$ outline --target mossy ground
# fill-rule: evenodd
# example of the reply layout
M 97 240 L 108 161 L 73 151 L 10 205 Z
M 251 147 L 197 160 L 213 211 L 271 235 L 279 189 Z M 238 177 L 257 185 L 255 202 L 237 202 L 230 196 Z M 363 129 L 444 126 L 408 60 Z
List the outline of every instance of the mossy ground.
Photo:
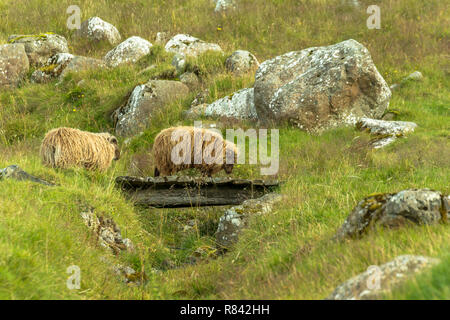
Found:
M 363 1 L 360 10 L 344 4 L 341 0 L 286 1 L 242 1 L 238 11 L 224 15 L 215 14 L 211 0 L 99 1 L 78 1 L 84 19 L 96 15 L 116 25 L 124 38 L 137 35 L 153 41 L 157 32 L 186 33 L 220 44 L 228 54 L 237 49 L 248 49 L 261 61 L 286 52 L 319 45 L 326 45 L 352 38 L 367 46 L 380 72 L 389 84 L 396 83 L 416 69 L 425 74 L 422 82 L 410 81 L 393 93 L 390 108 L 397 111 L 397 120 L 414 121 L 419 125 L 414 133 L 381 150 L 368 149 L 369 136 L 352 128 L 335 129 L 319 136 L 311 135 L 288 126 L 280 127 L 280 169 L 276 178 L 286 181 L 280 190 L 288 199 L 271 214 L 252 219 L 237 245 L 225 256 L 214 259 L 214 233 L 223 208 L 141 209 L 133 207 L 113 184 L 117 175 L 152 175 L 153 168 L 150 150 L 155 136 L 163 128 L 180 124 L 193 125 L 181 115 L 199 91 L 209 88 L 208 103 L 253 84 L 253 73 L 237 77 L 225 71 L 224 62 L 227 55 L 207 54 L 189 62 L 188 67 L 200 75 L 202 82 L 192 94 L 157 113 L 144 133 L 126 144 L 121 140 L 122 158 L 105 173 L 89 172 L 80 169 L 56 170 L 43 167 L 38 156 L 40 142 L 45 132 L 54 127 L 67 126 L 96 132 L 113 131 L 111 115 L 136 85 L 149 79 L 175 77 L 170 56 L 159 46 L 153 47 L 152 53 L 135 65 L 66 75 L 62 83 L 34 84 L 25 81 L 18 89 L 0 92 L 0 168 L 16 163 L 31 174 L 56 182 L 60 186 L 51 188 L 27 182 L 1 181 L 0 212 L 0 298 L 11 299 L 33 298 L 94 299 L 181 299 L 216 298 L 323 299 L 339 284 L 375 264 L 382 264 L 401 254 L 417 254 L 443 258 L 442 264 L 392 294 L 391 298 L 430 298 L 449 299 L 448 258 L 449 225 L 423 226 L 371 233 L 361 239 L 338 244 L 330 240 L 354 206 L 370 193 L 389 193 L 408 188 L 431 188 L 450 194 L 450 115 L 448 46 L 449 32 L 446 6 L 444 1 L 394 0 L 381 2 L 382 30 L 368 30 L 365 24 L 368 16 L 365 10 L 373 1 Z M 51 31 L 68 37 L 72 53 L 100 58 L 111 48 L 104 44 L 99 47 L 77 40 L 65 26 L 69 1 L 32 0 L 24 2 L 0 0 L 0 43 L 6 43 L 9 34 L 38 34 Z M 113 218 L 121 228 L 123 237 L 132 239 L 137 251 L 111 258 L 146 272 L 149 278 L 145 286 L 132 287 L 125 284 L 110 271 L 102 258 L 107 254 L 83 224 L 80 214 L 81 207 L 86 204 L 95 207 L 96 211 Z M 81 267 L 81 289 L 72 291 L 66 288 L 67 268 L 70 264 Z M 259 166 L 241 165 L 232 173 L 236 178 L 260 178 Z M 249 128 L 251 123 L 226 122 L 223 126 Z M 191 265 L 193 255 L 197 257 L 197 264 Z M 154 64 L 156 68 L 142 70 Z

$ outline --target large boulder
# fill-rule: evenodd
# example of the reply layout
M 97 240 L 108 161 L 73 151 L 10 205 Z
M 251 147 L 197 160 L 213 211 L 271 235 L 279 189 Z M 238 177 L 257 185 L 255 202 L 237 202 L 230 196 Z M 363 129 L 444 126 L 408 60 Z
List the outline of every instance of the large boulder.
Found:
M 215 10 L 215 12 L 222 12 L 231 9 L 235 9 L 236 7 L 235 0 L 214 0 L 216 5 Z
M 366 118 L 361 118 L 356 125 L 358 129 L 362 131 L 366 131 L 374 137 L 374 138 L 371 142 L 372 147 L 375 149 L 381 148 L 390 144 L 395 141 L 399 137 L 401 137 L 409 133 L 414 131 L 417 126 L 418 125 L 412 122 L 398 121 L 389 121 Z
M 372 300 L 382 298 L 384 294 L 388 294 L 393 289 L 402 283 L 412 278 L 427 269 L 439 263 L 438 259 L 421 256 L 402 255 L 387 263 L 379 266 L 370 266 L 368 270 L 350 279 L 337 287 L 331 295 L 327 297 L 327 300 Z
M 39 67 L 43 65 L 47 62 L 49 58 L 58 53 L 65 53 L 69 52 L 67 41 L 64 37 L 56 34 L 50 33 L 44 33 L 46 34 L 32 35 L 11 35 L 8 39 L 8 43 L 21 43 L 23 44 L 31 66 Z
M 217 44 L 212 43 L 208 43 L 195 37 L 185 34 L 178 34 L 172 38 L 166 43 L 165 50 L 169 52 L 186 56 L 197 56 L 205 52 L 210 51 L 215 51 L 222 52 L 221 47 Z
M 259 66 L 259 63 L 256 57 L 248 51 L 242 50 L 236 50 L 225 62 L 226 69 L 235 74 L 239 75 L 247 72 Z
M 256 119 L 257 115 L 254 105 L 254 88 L 246 88 L 248 89 L 243 89 L 229 96 L 217 100 L 209 105 L 205 104 L 194 106 L 186 113 L 189 118 L 195 118 L 200 116 L 215 117 L 222 117 L 241 120 Z
M 104 59 L 107 64 L 112 67 L 116 67 L 122 64 L 130 63 L 134 63 L 144 56 L 150 53 L 150 51 L 152 44 L 148 41 L 142 38 L 134 36 L 127 39 L 121 43 L 116 47 L 110 51 L 105 55 Z
M 447 218 L 450 213 L 450 196 L 441 194 L 441 192 L 428 189 L 409 189 L 392 194 L 388 193 L 384 194 L 383 193 L 370 195 L 358 203 L 335 235 L 335 239 L 340 240 L 359 237 L 366 233 L 369 229 L 378 226 L 386 227 L 390 228 L 403 226 L 409 223 L 424 225 L 431 225 L 443 222 L 447 222 Z
M 125 105 L 116 110 L 113 115 L 115 123 L 115 130 L 117 135 L 122 136 L 130 136 L 136 134 L 145 129 L 153 113 L 161 110 L 166 105 L 188 94 L 189 90 L 187 86 L 179 81 L 159 80 L 151 80 L 145 84 L 139 85 L 135 87 Z
M 68 72 L 78 72 L 96 68 L 106 67 L 106 64 L 101 60 L 87 57 L 79 56 L 75 56 L 71 54 L 65 53 L 60 53 L 51 57 L 44 66 L 34 71 L 31 77 L 31 81 L 38 83 L 44 83 L 56 78 L 61 78 L 65 76 Z
M 255 106 L 259 116 L 266 120 L 283 121 L 288 121 L 309 132 L 315 132 L 335 126 L 350 123 L 354 124 L 360 117 L 380 118 L 388 106 L 391 95 L 391 91 L 383 78 L 377 70 L 367 49 L 356 41 L 352 39 L 325 47 L 314 47 L 303 50 L 290 52 L 262 63 L 256 73 L 255 82 Z
M 227 249 L 237 242 L 240 232 L 248 224 L 248 219 L 252 216 L 263 215 L 272 212 L 274 205 L 278 203 L 283 199 L 282 195 L 274 193 L 269 193 L 257 199 L 250 199 L 245 201 L 240 205 L 227 209 L 224 214 L 220 219 L 216 235 L 216 241 L 220 249 Z
M 21 80 L 25 77 L 29 69 L 29 61 L 23 44 L 6 44 L 4 45 L 0 45 L 0 88 L 5 87 L 14 87 L 18 85 Z
M 87 39 L 94 42 L 106 41 L 113 45 L 115 45 L 119 43 L 121 39 L 121 35 L 115 26 L 105 21 L 98 17 L 92 17 L 82 23 L 77 33 L 79 37 Z

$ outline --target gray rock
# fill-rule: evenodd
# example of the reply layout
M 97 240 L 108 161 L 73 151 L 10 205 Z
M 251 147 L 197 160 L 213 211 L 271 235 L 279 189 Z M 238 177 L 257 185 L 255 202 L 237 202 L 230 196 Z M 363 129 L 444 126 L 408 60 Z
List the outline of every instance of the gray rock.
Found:
M 236 50 L 231 56 L 226 59 L 225 65 L 228 70 L 238 75 L 245 73 L 255 68 L 259 67 L 259 63 L 257 59 L 254 55 L 247 51 L 241 50 Z
M 216 5 L 215 10 L 215 12 L 221 12 L 232 9 L 236 9 L 236 7 L 235 0 L 214 0 Z
M 185 72 L 186 68 L 186 57 L 182 54 L 175 54 L 172 60 L 172 62 L 171 64 L 175 67 L 177 74 L 181 74 Z
M 150 53 L 150 51 L 152 44 L 148 41 L 142 38 L 134 36 L 127 39 L 121 43 L 116 47 L 110 51 L 105 55 L 104 59 L 108 66 L 115 67 L 123 64 L 130 63 L 134 63 L 144 56 Z
M 115 111 L 113 117 L 116 124 L 115 126 L 116 134 L 122 136 L 130 136 L 136 134 L 145 129 L 153 113 L 159 111 L 168 104 L 188 94 L 189 88 L 184 84 L 179 81 L 159 80 L 151 80 L 145 84 L 137 85 L 132 92 L 126 104 Z
M 0 169 L 0 180 L 5 179 L 12 179 L 20 181 L 30 181 L 34 182 L 48 186 L 54 186 L 54 184 L 33 176 L 24 171 L 17 165 L 11 165 L 3 169 Z
M 115 45 L 119 43 L 121 39 L 121 35 L 115 26 L 105 21 L 98 17 L 92 17 L 82 23 L 80 28 L 77 33 L 79 37 L 87 39 L 94 42 L 105 41 L 109 42 L 110 44 Z
M 165 51 L 186 56 L 193 56 L 195 57 L 205 52 L 210 51 L 217 51 L 222 52 L 221 47 L 217 44 L 212 43 L 208 43 L 204 41 L 189 35 L 185 34 L 178 34 L 170 39 L 166 44 Z
M 222 117 L 241 120 L 252 119 L 257 119 L 256 108 L 255 110 L 254 103 L 253 88 L 246 88 L 248 89 L 243 89 L 231 95 L 218 100 L 208 105 L 198 105 L 193 107 L 186 113 L 188 117 L 193 118 L 200 116 L 215 117 Z
M 391 92 L 385 81 L 376 68 L 367 49 L 356 41 L 352 39 L 325 47 L 317 47 L 291 52 L 267 61 L 261 64 L 256 73 L 254 88 L 255 100 L 255 106 L 259 117 L 264 120 L 278 122 L 286 120 L 309 132 L 317 132 L 332 127 L 351 123 L 355 124 L 360 117 L 381 118 L 389 104 Z
M 195 73 L 191 72 L 185 72 L 187 73 L 183 73 L 180 77 L 180 81 L 186 85 L 192 90 L 199 86 L 199 79 Z
M 105 68 L 106 66 L 105 62 L 101 60 L 88 57 L 80 56 L 74 56 L 73 58 L 67 65 L 62 72 L 60 76 L 60 77 L 64 77 L 67 73 L 72 72 L 79 72 L 88 70 L 93 69 L 101 68 Z
M 29 69 L 29 61 L 23 44 L 6 44 L 4 45 L 0 45 L 0 88 L 5 87 L 11 88 L 16 86 L 23 80 L 27 73 Z
M 414 131 L 417 126 L 418 125 L 412 122 L 396 121 L 391 121 L 379 120 L 367 118 L 361 118 L 359 122 L 355 125 L 361 130 L 365 130 L 376 138 L 372 140 L 371 145 L 376 149 L 381 148 L 395 141 L 399 137 L 401 137 L 409 133 Z
M 399 84 L 394 84 L 390 86 L 391 91 L 392 90 L 395 90 L 400 88 L 406 83 L 410 81 L 419 81 L 423 80 L 423 76 L 421 72 L 419 71 L 415 71 L 408 76 L 403 79 Z
M 380 299 L 383 295 L 388 293 L 400 284 L 408 280 L 427 269 L 441 262 L 437 259 L 422 256 L 402 255 L 387 263 L 379 266 L 372 266 L 366 271 L 354 277 L 340 285 L 333 292 L 327 299 L 330 300 L 369 300 Z
M 37 35 L 11 35 L 8 39 L 8 43 L 21 43 L 23 44 L 31 66 L 39 67 L 43 65 L 47 62 L 49 58 L 58 53 L 65 53 L 69 52 L 67 41 L 64 37 L 56 34 L 48 33 Z
M 407 189 L 394 194 L 377 194 L 371 195 L 360 201 L 337 232 L 335 236 L 335 240 L 342 240 L 348 238 L 356 238 L 362 236 L 371 228 L 378 226 L 386 227 L 390 228 L 403 226 L 408 223 L 412 223 L 422 225 L 431 225 L 447 221 L 447 217 L 450 213 L 449 196 L 443 195 L 441 192 L 428 189 Z
M 237 242 L 240 231 L 245 227 L 250 216 L 267 214 L 271 212 L 274 205 L 282 200 L 284 196 L 274 193 L 269 193 L 260 198 L 247 200 L 240 205 L 227 209 L 224 214 L 220 219 L 216 235 L 216 240 L 219 247 L 223 249 L 230 248 L 233 244 Z

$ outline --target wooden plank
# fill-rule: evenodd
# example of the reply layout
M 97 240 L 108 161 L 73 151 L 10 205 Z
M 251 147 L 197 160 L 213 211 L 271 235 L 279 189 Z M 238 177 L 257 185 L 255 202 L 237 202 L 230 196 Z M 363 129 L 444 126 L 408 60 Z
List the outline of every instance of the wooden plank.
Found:
M 250 180 L 226 178 L 213 178 L 207 177 L 197 178 L 181 176 L 157 177 L 134 177 L 122 176 L 116 178 L 116 182 L 135 204 L 147 207 L 156 207 L 160 208 L 167 207 L 217 206 L 222 205 L 237 205 L 248 199 L 258 198 L 271 191 L 279 185 L 279 181 Z

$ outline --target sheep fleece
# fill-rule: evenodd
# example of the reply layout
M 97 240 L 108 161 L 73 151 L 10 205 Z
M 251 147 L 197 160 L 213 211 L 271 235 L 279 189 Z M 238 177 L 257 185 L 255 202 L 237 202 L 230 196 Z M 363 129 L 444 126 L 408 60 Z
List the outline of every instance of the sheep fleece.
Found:
M 100 170 L 106 170 L 111 164 L 112 160 L 118 159 L 118 154 L 117 139 L 108 133 L 93 133 L 71 128 L 63 128 L 52 129 L 47 133 L 42 142 L 40 152 L 42 160 L 44 165 L 55 168 L 83 167 L 89 170 L 99 169 Z
M 193 168 L 199 169 L 204 174 L 211 175 L 218 172 L 223 169 L 230 174 L 234 164 L 237 163 L 237 148 L 235 144 L 224 139 L 221 135 L 214 131 L 206 129 L 190 127 L 173 127 L 164 130 L 159 133 L 155 139 L 153 147 L 153 151 L 155 167 L 162 176 L 171 175 L 181 170 Z M 185 156 L 190 157 L 190 163 L 185 163 L 177 164 L 172 161 L 172 151 L 176 145 L 183 141 L 183 137 L 178 135 L 179 139 L 173 141 L 172 136 L 176 131 L 181 132 L 189 136 L 191 140 L 191 147 L 190 154 L 181 155 L 181 157 Z M 212 150 L 222 150 L 221 154 L 210 153 L 213 160 L 206 163 L 203 156 L 205 148 Z M 202 159 L 202 163 L 195 164 L 193 159 Z M 195 144 L 201 141 L 202 146 L 195 148 Z M 193 139 L 195 134 L 198 134 L 197 139 Z M 222 143 L 222 147 L 217 145 Z M 201 140 L 199 138 L 201 133 Z M 215 149 L 216 147 L 221 149 Z

